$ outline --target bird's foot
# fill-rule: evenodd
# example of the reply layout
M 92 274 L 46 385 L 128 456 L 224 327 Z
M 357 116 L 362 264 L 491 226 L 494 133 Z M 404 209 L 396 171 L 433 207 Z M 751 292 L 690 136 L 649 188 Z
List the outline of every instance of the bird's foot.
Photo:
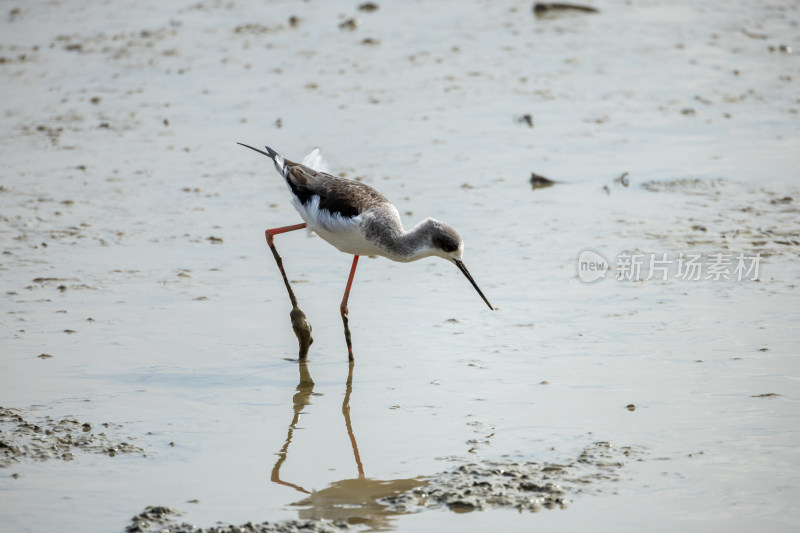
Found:
M 299 359 L 302 361 L 306 359 L 310 345 L 313 343 L 313 339 L 311 335 L 312 328 L 303 311 L 299 307 L 294 306 L 290 313 L 290 317 L 293 329 L 299 341 Z

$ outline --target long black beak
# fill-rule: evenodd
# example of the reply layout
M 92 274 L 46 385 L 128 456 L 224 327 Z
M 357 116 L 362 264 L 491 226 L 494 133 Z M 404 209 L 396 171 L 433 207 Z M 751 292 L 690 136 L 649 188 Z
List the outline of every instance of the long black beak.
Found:
M 462 261 L 458 259 L 453 259 L 456 265 L 460 270 L 467 278 L 471 283 L 481 297 L 485 302 L 489 308 L 493 310 L 492 306 L 479 288 Z
M 268 157 L 274 161 L 275 157 L 277 153 L 273 151 L 268 147 L 264 147 L 268 150 L 272 152 L 273 153 L 269 153 L 253 147 L 245 144 L 243 143 L 237 142 L 237 144 L 255 151 L 259 153 Z

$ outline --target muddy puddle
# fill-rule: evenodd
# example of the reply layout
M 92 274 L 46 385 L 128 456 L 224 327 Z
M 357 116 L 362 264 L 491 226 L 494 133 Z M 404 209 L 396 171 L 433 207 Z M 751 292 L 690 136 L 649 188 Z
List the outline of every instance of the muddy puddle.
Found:
M 614 525 L 614 531 L 794 531 L 800 528 L 798 361 L 800 218 L 798 104 L 800 7 L 794 2 L 587 2 L 506 4 L 444 1 L 419 6 L 393 2 L 203 2 L 21 3 L 0 10 L 0 405 L 0 522 L 8 531 L 154 531 L 191 527 L 214 530 L 580 531 Z M 340 306 L 353 260 L 312 235 L 296 230 L 275 238 L 287 279 L 282 279 L 263 231 L 302 223 L 270 161 L 245 155 L 236 141 L 265 144 L 298 159 L 319 146 L 331 172 L 368 183 L 394 202 L 407 228 L 430 216 L 451 224 L 465 240 L 465 263 L 496 311 L 490 311 L 457 269 L 434 259 L 405 264 L 362 257 L 349 295 L 347 322 L 356 362 L 349 366 Z

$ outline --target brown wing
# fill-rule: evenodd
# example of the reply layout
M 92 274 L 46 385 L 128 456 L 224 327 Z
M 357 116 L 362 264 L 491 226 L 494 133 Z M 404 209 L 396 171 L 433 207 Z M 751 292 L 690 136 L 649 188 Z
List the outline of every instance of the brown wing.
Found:
M 337 213 L 345 217 L 354 217 L 366 210 L 377 205 L 389 202 L 386 198 L 370 186 L 325 173 L 316 171 L 303 165 L 288 161 L 284 161 L 289 170 L 287 181 L 294 195 L 299 199 L 302 204 L 308 204 L 315 196 L 320 198 L 319 207 L 331 213 Z

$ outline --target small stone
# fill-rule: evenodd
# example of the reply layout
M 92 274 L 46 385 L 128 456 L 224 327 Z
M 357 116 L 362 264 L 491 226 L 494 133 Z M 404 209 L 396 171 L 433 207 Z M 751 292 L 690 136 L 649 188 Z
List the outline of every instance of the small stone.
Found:
M 358 26 L 357 22 L 354 18 L 350 18 L 346 20 L 339 24 L 339 28 L 342 30 L 354 31 L 356 30 Z
M 529 128 L 533 128 L 534 127 L 534 123 L 533 116 L 530 114 L 525 114 L 520 117 L 516 120 L 520 123 L 526 124 Z
M 532 189 L 537 189 L 549 187 L 555 184 L 556 182 L 538 174 L 532 173 L 529 181 L 532 185 Z
M 367 2 L 359 5 L 358 8 L 360 11 L 369 12 L 373 12 L 379 9 L 379 5 L 372 2 Z

